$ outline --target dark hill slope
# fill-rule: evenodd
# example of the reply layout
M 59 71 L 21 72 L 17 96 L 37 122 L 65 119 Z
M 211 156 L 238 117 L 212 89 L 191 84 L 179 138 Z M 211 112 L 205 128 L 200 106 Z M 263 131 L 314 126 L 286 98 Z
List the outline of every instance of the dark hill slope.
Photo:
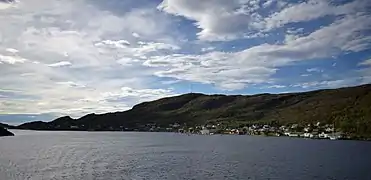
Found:
M 0 123 L 0 127 L 2 127 L 8 129 L 13 129 L 16 127 L 14 126 L 2 123 Z
M 263 94 L 247 96 L 237 95 L 225 96 L 227 95 L 207 95 L 194 93 L 160 99 L 155 101 L 142 103 L 135 106 L 130 110 L 123 112 L 110 113 L 97 115 L 98 114 L 90 114 L 76 120 L 74 120 L 68 117 L 64 117 L 48 123 L 37 122 L 24 124 L 18 127 L 28 129 L 63 129 L 67 128 L 71 125 L 78 126 L 82 129 L 90 129 L 107 130 L 112 126 L 114 130 L 120 127 L 128 127 L 132 128 L 149 123 L 155 123 L 162 126 L 166 126 L 171 123 L 187 123 L 187 125 L 203 124 L 209 122 L 224 122 L 229 124 L 250 123 L 265 123 L 274 122 L 280 124 L 298 123 L 300 124 L 318 122 L 335 123 L 339 126 L 352 130 L 361 127 L 366 131 L 371 132 L 371 85 L 363 85 L 361 86 L 344 88 L 327 90 L 320 90 L 309 92 L 281 94 Z
M 6 129 L 1 126 L 0 127 L 0 137 L 3 136 L 14 136 L 14 134 L 10 132 Z

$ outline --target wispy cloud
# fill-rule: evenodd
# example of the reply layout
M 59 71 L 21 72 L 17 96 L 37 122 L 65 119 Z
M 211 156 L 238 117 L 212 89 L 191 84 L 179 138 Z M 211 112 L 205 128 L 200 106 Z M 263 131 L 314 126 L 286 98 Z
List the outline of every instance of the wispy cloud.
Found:
M 371 59 L 367 59 L 369 60 L 366 60 L 358 64 L 358 65 L 363 66 L 371 66 Z
M 72 63 L 67 61 L 63 61 L 59 62 L 47 65 L 50 67 L 57 67 L 68 66 L 72 65 Z
M 310 68 L 305 71 L 310 72 L 318 72 L 316 73 L 324 72 L 324 70 L 319 68 Z
M 1 55 L 0 53 L 0 64 L 5 63 L 10 64 L 23 63 L 27 61 L 27 59 L 21 58 L 23 57 L 15 56 L 11 56 Z

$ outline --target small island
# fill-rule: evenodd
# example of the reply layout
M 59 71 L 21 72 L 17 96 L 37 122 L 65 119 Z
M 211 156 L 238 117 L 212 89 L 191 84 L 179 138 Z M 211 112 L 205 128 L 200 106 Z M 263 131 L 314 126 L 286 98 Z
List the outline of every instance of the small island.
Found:
M 6 129 L 0 126 L 0 137 L 3 136 L 14 136 L 14 134 Z

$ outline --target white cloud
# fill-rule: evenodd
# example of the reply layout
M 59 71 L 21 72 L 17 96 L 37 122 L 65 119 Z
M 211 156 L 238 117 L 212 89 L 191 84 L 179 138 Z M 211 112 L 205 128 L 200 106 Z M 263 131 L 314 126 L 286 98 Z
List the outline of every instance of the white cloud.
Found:
M 195 21 L 195 25 L 202 30 L 197 34 L 200 39 L 212 41 L 215 40 L 230 40 L 235 39 L 245 34 L 246 30 L 248 30 L 250 26 L 254 26 L 253 24 L 261 18 L 258 14 L 249 14 L 247 11 L 258 8 L 258 3 L 247 3 L 244 1 L 233 0 L 229 1 L 220 0 L 208 1 L 186 0 L 165 0 L 157 7 L 163 11 L 178 16 L 182 16 L 188 19 Z
M 180 48 L 180 47 L 175 45 L 163 43 L 153 42 L 141 42 L 141 41 L 137 43 L 141 46 L 138 49 L 139 52 L 150 52 L 158 50 L 179 50 Z
M 129 66 L 134 65 L 132 64 L 138 61 L 138 60 L 130 58 L 124 58 L 126 57 L 122 58 L 118 60 L 117 59 L 117 63 L 122 65 L 125 66 Z
M 267 87 L 265 87 L 269 89 L 273 88 L 278 89 L 282 88 L 286 88 L 286 86 L 282 85 L 272 85 Z
M 175 84 L 181 82 L 181 80 L 170 80 L 166 81 L 162 81 L 161 83 L 165 85 L 170 85 Z
M 137 33 L 132 33 L 132 36 L 138 38 L 141 36 Z
M 16 7 L 16 4 L 19 2 L 10 0 L 6 0 L 4 1 L 0 1 L 0 10 L 4 10 L 9 8 Z
M 355 16 L 351 16 L 340 19 L 329 25 L 321 28 L 305 36 L 298 37 L 283 44 L 261 44 L 241 51 L 233 52 L 219 52 L 215 51 L 200 55 L 181 54 L 162 56 L 154 56 L 145 61 L 143 65 L 161 69 L 156 71 L 155 75 L 161 77 L 166 77 L 215 85 L 220 88 L 232 90 L 241 89 L 253 84 L 267 82 L 271 83 L 275 81 L 271 76 L 276 73 L 278 68 L 300 61 L 331 57 L 331 56 L 341 54 L 345 52 L 358 52 L 366 49 L 371 42 L 371 38 L 365 34 L 359 33 L 369 30 L 371 26 L 371 21 L 367 21 L 370 17 L 369 15 L 362 14 Z M 308 69 L 312 72 L 317 69 Z
M 310 68 L 305 70 L 308 72 L 318 72 L 316 73 L 324 72 L 324 70 L 319 68 Z
M 361 66 L 371 66 L 371 59 L 369 59 L 362 62 L 358 64 Z
M 23 63 L 27 61 L 27 59 L 21 58 L 23 57 L 15 56 L 11 56 L 1 55 L 0 53 L 0 64 L 5 63 L 10 64 Z
M 366 60 L 358 64 L 358 66 L 362 66 L 363 67 L 360 71 L 362 79 L 362 83 L 371 83 L 371 59 L 367 59 L 369 60 Z
M 171 51 L 179 49 L 167 31 L 169 22 L 166 16 L 152 9 L 142 8 L 133 9 L 121 14 L 101 9 L 92 2 L 81 0 L 72 1 L 44 0 L 20 1 L 16 8 L 9 8 L 4 11 L 0 11 L 0 37 L 1 43 L 0 50 L 0 83 L 2 88 L 11 90 L 13 94 L 9 97 L 0 99 L 0 103 L 5 108 L 0 108 L 0 114 L 31 113 L 51 113 L 58 116 L 62 114 L 78 116 L 94 112 L 99 113 L 125 110 L 147 98 L 146 94 L 151 94 L 150 98 L 165 95 L 171 95 L 170 90 L 154 89 L 151 95 L 152 75 L 153 71 L 141 65 L 140 61 L 151 53 L 160 55 L 166 51 Z M 129 98 L 119 102 L 107 100 L 102 94 L 115 91 L 126 85 L 138 92 Z M 140 38 L 144 43 L 138 44 L 136 39 L 140 33 Z M 54 68 L 73 65 L 69 68 Z M 102 46 L 94 46 L 98 43 L 102 43 Z M 132 64 L 128 66 L 122 64 Z
M 343 5 L 335 6 L 331 1 L 325 0 L 310 0 L 295 4 L 283 9 L 282 10 L 271 15 L 265 19 L 266 24 L 266 28 L 269 30 L 276 28 L 281 27 L 289 23 L 303 22 L 308 21 L 329 15 L 337 15 L 335 16 L 343 15 L 347 15 L 360 12 L 367 10 L 370 5 L 366 0 L 357 0 Z
M 72 63 L 67 61 L 63 61 L 59 62 L 47 65 L 50 67 L 59 67 L 68 66 L 72 65 Z
M 165 56 L 151 57 L 143 64 L 150 67 L 163 67 L 163 70 L 155 72 L 155 75 L 162 77 L 169 77 L 181 80 L 194 81 L 209 84 L 213 84 L 222 89 L 229 90 L 240 89 L 246 87 L 246 85 L 254 83 L 261 83 L 269 81 L 269 76 L 276 72 L 276 68 L 269 68 L 259 65 L 259 63 L 249 62 L 237 62 L 241 60 L 237 58 L 241 53 L 232 54 L 217 52 L 213 52 L 202 55 L 184 55 L 180 54 L 169 56 Z M 245 63 L 250 63 L 250 65 L 244 64 Z
M 351 86 L 358 85 L 361 79 L 360 77 L 357 77 L 353 78 L 349 78 L 336 80 L 322 81 L 317 81 L 301 83 L 295 84 L 291 86 L 296 87 L 300 87 L 305 89 L 312 88 L 318 89 L 319 88 L 338 88 L 347 86 Z
M 124 40 L 115 41 L 111 40 L 104 40 L 106 41 L 99 42 L 95 44 L 95 46 L 102 47 L 115 48 L 122 49 L 121 52 L 133 55 L 137 57 L 144 56 L 149 53 L 154 52 L 159 52 L 165 50 L 173 51 L 181 49 L 180 48 L 180 47 L 176 45 L 159 42 L 147 42 L 139 41 L 135 44 L 130 44 L 128 41 Z
M 120 40 L 116 41 L 110 40 L 105 40 L 101 42 L 94 44 L 97 46 L 102 46 L 106 45 L 115 47 L 116 48 L 124 48 L 131 45 L 130 44 L 127 40 Z
M 214 47 L 205 47 L 207 48 L 202 48 L 201 51 L 204 52 L 212 51 L 216 48 Z
M 65 85 L 69 87 L 79 87 L 83 88 L 87 86 L 74 82 L 70 81 L 65 81 L 67 82 L 58 82 L 55 84 L 61 85 Z
M 6 51 L 7 51 L 14 54 L 20 52 L 16 49 L 10 48 L 7 48 Z
M 158 7 L 161 11 L 148 7 L 131 9 L 127 7 L 123 11 L 119 6 L 112 9 L 100 6 L 94 1 L 77 0 L 73 1 L 45 0 L 29 0 L 18 2 L 15 8 L 9 8 L 0 11 L 0 83 L 2 88 L 11 90 L 14 95 L 0 99 L 0 103 L 6 108 L 0 108 L 0 113 L 45 113 L 82 115 L 86 113 L 97 112 L 120 111 L 130 108 L 136 103 L 176 94 L 174 90 L 167 88 L 171 84 L 186 81 L 208 84 L 224 90 L 235 90 L 263 84 L 272 88 L 282 88 L 277 84 L 280 77 L 275 76 L 282 66 L 295 66 L 298 61 L 326 59 L 335 56 L 363 51 L 369 48 L 371 37 L 367 34 L 371 29 L 370 14 L 365 12 L 368 6 L 367 1 L 350 2 L 344 5 L 335 5 L 334 1 L 316 1 L 310 0 L 305 3 L 285 3 L 281 1 L 261 0 L 204 0 L 164 0 Z M 328 79 L 327 81 L 310 82 L 299 86 L 306 87 L 332 87 L 353 83 L 359 80 L 345 81 Z M 332 21 L 319 27 L 310 27 L 309 30 L 291 25 L 297 22 L 305 23 L 327 16 Z M 173 16 L 182 17 L 192 21 L 199 30 L 197 34 L 191 34 L 180 27 L 189 22 Z M 218 42 L 202 42 L 191 38 L 195 35 L 201 40 Z M 252 40 L 241 41 L 244 38 L 257 38 Z M 287 33 L 277 35 L 275 30 Z M 70 68 L 55 68 L 68 65 Z M 368 66 L 361 69 L 366 73 Z M 295 13 L 292 8 L 300 8 Z M 367 61 L 360 65 L 368 65 Z M 318 12 L 312 13 L 315 8 Z
M 268 1 L 264 2 L 262 6 L 265 8 L 266 8 L 272 5 L 275 1 L 276 0 L 266 0 Z
M 305 22 L 327 16 L 338 17 L 358 14 L 367 11 L 371 6 L 368 0 L 357 0 L 340 5 L 335 5 L 331 0 L 311 0 L 288 4 L 280 2 L 257 0 L 253 1 L 235 0 L 226 1 L 220 0 L 206 0 L 201 2 L 194 0 L 165 0 L 157 7 L 161 10 L 172 15 L 184 17 L 195 22 L 194 24 L 201 30 L 197 35 L 199 39 L 209 41 L 228 41 L 240 38 L 251 38 L 265 36 L 263 32 L 267 32 L 291 23 Z
M 158 99 L 165 97 L 177 95 L 170 89 L 134 89 L 130 87 L 122 87 L 120 91 L 110 92 L 106 92 L 101 94 L 103 98 L 104 99 L 108 101 L 114 101 L 118 100 L 121 101 L 124 99 L 130 100 L 128 99 L 133 98 L 139 99 L 140 102 L 146 101 L 150 101 Z

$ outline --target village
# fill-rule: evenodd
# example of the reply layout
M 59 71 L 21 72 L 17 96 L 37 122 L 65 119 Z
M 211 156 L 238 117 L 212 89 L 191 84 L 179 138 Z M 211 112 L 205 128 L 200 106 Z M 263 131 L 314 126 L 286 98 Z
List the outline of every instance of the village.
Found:
M 130 128 L 121 126 L 117 128 L 110 127 L 102 128 L 99 126 L 95 129 L 87 129 L 93 131 L 99 130 L 116 131 L 126 131 L 149 132 L 169 132 L 186 134 L 211 135 L 217 134 L 226 135 L 239 135 L 262 136 L 275 136 L 279 137 L 281 136 L 302 138 L 321 139 L 329 139 L 333 140 L 342 139 L 350 139 L 344 133 L 335 128 L 334 124 L 325 124 L 318 122 L 314 124 L 299 125 L 301 124 L 280 125 L 264 124 L 238 125 L 233 125 L 235 126 L 219 123 L 211 123 L 203 125 L 189 126 L 185 124 L 176 123 L 167 125 L 158 125 L 155 123 L 141 124 L 137 124 L 134 128 L 132 127 Z M 80 126 L 71 126 L 69 130 L 84 130 L 84 125 Z
M 220 124 L 209 124 L 200 126 L 190 127 L 185 127 L 180 124 L 170 124 L 169 127 L 165 128 L 165 132 L 173 132 L 190 134 L 211 135 L 217 134 L 236 135 L 243 135 L 276 136 L 282 136 L 303 138 L 320 139 L 329 139 L 333 140 L 346 138 L 344 135 L 344 133 L 336 130 L 333 124 L 321 124 L 319 121 L 315 124 L 309 124 L 302 126 L 298 124 L 286 125 L 279 126 L 267 125 L 248 125 L 238 128 L 232 128 L 226 127 Z M 148 131 L 159 131 L 160 127 L 152 126 Z

